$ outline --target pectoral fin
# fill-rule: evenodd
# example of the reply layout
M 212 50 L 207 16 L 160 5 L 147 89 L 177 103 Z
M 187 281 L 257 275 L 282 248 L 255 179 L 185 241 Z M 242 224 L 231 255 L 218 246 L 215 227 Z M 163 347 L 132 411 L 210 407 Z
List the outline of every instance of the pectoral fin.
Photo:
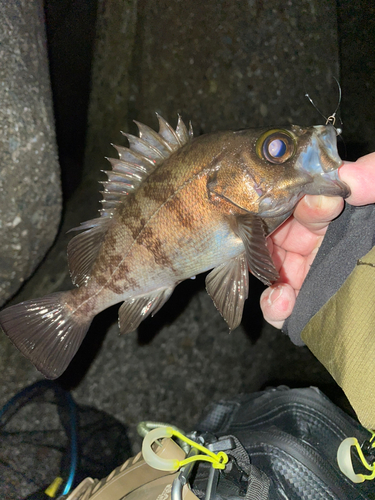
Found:
M 119 323 L 120 333 L 123 334 L 134 331 L 144 319 L 151 314 L 154 315 L 164 304 L 169 298 L 173 291 L 174 287 L 170 287 L 162 290 L 158 290 L 149 294 L 139 297 L 126 300 L 121 306 L 119 310 Z
M 248 296 L 248 268 L 246 260 L 245 253 L 236 257 L 212 270 L 206 277 L 206 288 L 215 305 L 227 323 L 230 329 L 233 330 L 240 324 L 242 317 L 244 303 Z
M 275 267 L 266 243 L 266 228 L 262 219 L 256 215 L 248 213 L 236 216 L 233 230 L 237 236 L 241 238 L 245 248 L 246 258 L 251 272 L 267 286 L 278 279 L 279 275 Z

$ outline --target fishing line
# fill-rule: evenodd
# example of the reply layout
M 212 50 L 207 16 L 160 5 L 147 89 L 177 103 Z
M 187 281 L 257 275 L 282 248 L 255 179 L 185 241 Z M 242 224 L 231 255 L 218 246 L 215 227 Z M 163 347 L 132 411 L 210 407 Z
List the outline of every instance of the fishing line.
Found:
M 331 124 L 335 129 L 337 135 L 341 135 L 342 131 L 342 128 L 336 128 L 335 126 L 336 118 L 336 114 L 341 104 L 342 94 L 341 87 L 338 80 L 337 80 L 335 76 L 333 76 L 333 77 L 337 84 L 339 93 L 338 103 L 334 112 L 330 116 L 326 117 L 319 109 L 316 105 L 311 98 L 307 92 L 305 95 L 316 110 L 326 121 L 325 125 Z M 339 118 L 341 123 L 342 126 L 343 124 L 341 118 Z

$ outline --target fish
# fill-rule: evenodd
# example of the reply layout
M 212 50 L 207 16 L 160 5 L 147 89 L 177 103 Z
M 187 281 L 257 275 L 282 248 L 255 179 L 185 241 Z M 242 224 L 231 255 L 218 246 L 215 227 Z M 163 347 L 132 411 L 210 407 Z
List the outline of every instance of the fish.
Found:
M 337 152 L 336 131 L 332 125 L 272 127 L 213 132 L 194 137 L 191 123 L 188 129 L 179 115 L 175 129 L 157 113 L 159 132 L 137 121 L 138 136 L 125 133 L 129 147 L 115 146 L 119 159 L 109 159 L 112 167 L 103 183 L 101 216 L 85 222 L 72 231 L 81 231 L 70 240 L 67 250 L 70 273 L 75 288 L 11 306 L 0 311 L 0 326 L 14 344 L 46 378 L 54 379 L 62 374 L 76 353 L 94 317 L 108 307 L 121 302 L 118 317 L 120 334 L 134 331 L 145 318 L 156 313 L 170 297 L 175 287 L 182 281 L 208 271 L 205 288 L 231 331 L 240 324 L 249 287 L 249 271 L 269 287 L 279 277 L 267 246 L 267 237 L 291 215 L 296 204 L 305 194 L 348 197 L 350 188 L 338 178 L 338 169 L 343 163 Z

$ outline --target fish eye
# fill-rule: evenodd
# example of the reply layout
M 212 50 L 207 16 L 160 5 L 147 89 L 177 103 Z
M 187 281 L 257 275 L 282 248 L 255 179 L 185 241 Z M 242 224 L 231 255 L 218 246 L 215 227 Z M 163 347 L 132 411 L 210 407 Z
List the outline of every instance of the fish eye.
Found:
M 265 159 L 274 164 L 282 164 L 293 156 L 295 151 L 295 145 L 293 137 L 285 131 L 277 130 L 271 130 L 262 135 L 257 142 L 257 152 L 259 157 Z
M 280 139 L 275 139 L 268 143 L 268 153 L 274 158 L 279 158 L 283 157 L 286 151 L 287 146 L 286 146 L 285 142 Z

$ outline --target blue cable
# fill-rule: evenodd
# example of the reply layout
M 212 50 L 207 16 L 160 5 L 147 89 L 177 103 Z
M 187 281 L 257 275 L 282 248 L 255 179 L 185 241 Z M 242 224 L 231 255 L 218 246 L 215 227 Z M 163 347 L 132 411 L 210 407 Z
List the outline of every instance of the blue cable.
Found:
M 39 386 L 42 387 L 43 385 L 50 386 L 50 381 L 46 380 L 40 380 L 29 386 L 25 388 L 20 391 L 9 400 L 0 410 L 0 420 L 4 414 L 10 409 L 20 400 L 25 397 L 28 393 L 39 387 Z
M 17 412 L 17 404 L 29 394 L 38 389 L 44 388 L 46 389 L 51 388 L 59 395 L 63 395 L 67 402 L 69 407 L 70 423 L 70 463 L 69 474 L 62 495 L 67 495 L 70 491 L 73 484 L 77 469 L 78 459 L 78 440 L 77 417 L 77 412 L 76 405 L 73 398 L 70 393 L 64 390 L 54 382 L 47 380 L 40 380 L 20 391 L 9 400 L 0 410 L 0 420 L 9 410 L 13 409 Z M 28 403 L 31 398 L 30 398 L 25 402 Z
M 68 400 L 70 413 L 70 417 L 71 431 L 70 437 L 71 449 L 70 455 L 71 459 L 69 475 L 62 495 L 67 495 L 69 492 L 72 486 L 76 472 L 78 460 L 78 446 L 77 423 L 77 417 L 76 406 L 74 401 L 70 393 L 65 393 Z

